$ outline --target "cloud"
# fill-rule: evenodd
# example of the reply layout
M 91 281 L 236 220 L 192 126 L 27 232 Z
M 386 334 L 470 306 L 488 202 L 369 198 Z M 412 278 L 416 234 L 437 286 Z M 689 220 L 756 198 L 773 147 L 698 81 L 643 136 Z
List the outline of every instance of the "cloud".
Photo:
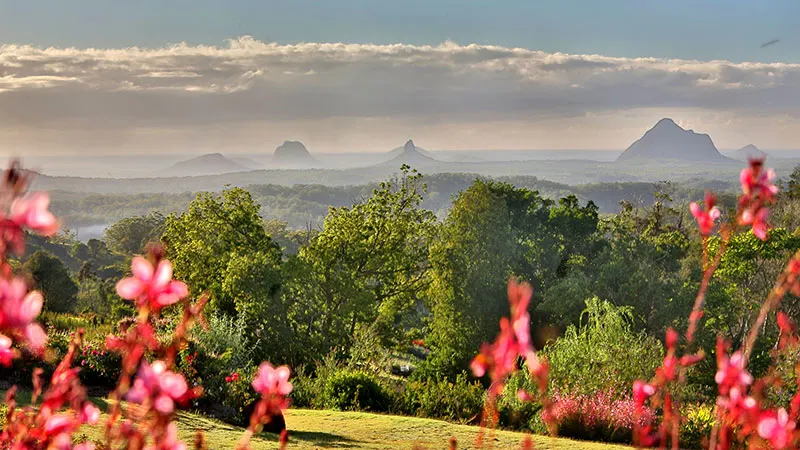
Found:
M 460 45 L 450 42 L 435 46 L 310 43 L 283 45 L 241 37 L 221 46 L 193 46 L 185 43 L 161 48 L 80 49 L 76 48 L 40 48 L 22 45 L 0 45 L 0 123 L 4 127 L 28 127 L 44 129 L 88 129 L 183 128 L 242 122 L 267 122 L 324 120 L 334 118 L 380 117 L 407 120 L 476 123 L 577 117 L 642 109 L 681 109 L 735 112 L 759 116 L 784 115 L 797 116 L 800 99 L 800 64 L 740 63 L 649 58 L 621 58 L 598 55 L 574 55 L 486 45 Z

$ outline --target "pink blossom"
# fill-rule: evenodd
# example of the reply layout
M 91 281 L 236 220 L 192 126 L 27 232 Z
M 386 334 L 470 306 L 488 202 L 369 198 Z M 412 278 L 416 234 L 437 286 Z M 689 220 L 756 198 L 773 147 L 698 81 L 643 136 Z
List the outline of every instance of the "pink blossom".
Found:
M 259 393 L 265 396 L 287 396 L 293 389 L 292 383 L 288 382 L 290 375 L 290 370 L 288 366 L 281 366 L 274 368 L 269 362 L 262 362 L 258 369 L 257 375 L 252 382 L 253 388 Z
M 531 394 L 526 391 L 522 389 L 518 389 L 517 395 L 518 399 L 522 402 L 529 402 L 534 400 L 534 398 Z
M 175 422 L 171 422 L 167 427 L 165 433 L 158 446 L 148 446 L 143 449 L 145 450 L 186 450 L 186 444 L 178 440 L 177 433 L 177 426 Z
M 47 193 L 38 192 L 29 194 L 24 197 L 15 199 L 11 205 L 9 218 L 22 228 L 27 228 L 45 236 L 51 236 L 58 231 L 58 224 L 54 216 L 48 209 L 50 201 L 49 197 Z
M 46 337 L 43 329 L 34 321 L 41 311 L 43 303 L 43 296 L 37 291 L 28 292 L 27 284 L 20 278 L 13 278 L 9 279 L 0 279 L 0 328 L 10 330 L 20 335 L 34 351 L 40 351 L 44 348 Z
M 14 358 L 16 357 L 16 352 L 12 348 L 12 340 L 6 336 L 0 334 L 0 364 L 6 367 L 10 367 Z
M 70 429 L 74 426 L 74 420 L 73 418 L 63 414 L 57 414 L 49 417 L 45 424 L 44 431 L 49 435 L 54 436 L 62 433 Z
M 763 169 L 764 159 L 750 159 L 749 166 L 740 172 L 740 181 L 742 189 L 744 195 L 751 196 L 761 196 L 765 202 L 769 202 L 774 201 L 779 189 L 772 183 L 776 178 L 776 174 L 773 169 Z
M 154 310 L 159 310 L 163 307 L 173 304 L 188 295 L 188 287 L 181 281 L 172 280 L 173 268 L 171 263 L 167 260 L 160 260 L 155 268 L 146 258 L 137 255 L 132 262 L 132 270 L 133 276 L 119 281 L 116 287 L 117 293 L 124 299 L 133 300 L 140 306 L 148 304 Z
M 744 369 L 745 361 L 741 351 L 737 351 L 730 358 L 726 354 L 718 355 L 718 370 L 715 376 L 715 380 L 719 386 L 719 389 L 722 394 L 726 394 L 730 388 L 738 386 L 747 386 L 751 384 L 753 380 L 752 376 Z
M 771 169 L 763 169 L 763 159 L 751 159 L 748 167 L 742 170 L 740 177 L 743 193 L 739 200 L 740 213 L 739 218 L 740 225 L 751 225 L 755 235 L 764 241 L 767 236 L 767 231 L 769 227 L 767 222 L 768 212 L 767 206 L 775 201 L 779 189 L 772 183 L 775 178 L 775 172 Z
M 715 206 L 716 200 L 712 193 L 707 193 L 705 199 L 705 208 L 701 208 L 698 204 L 694 202 L 690 204 L 690 211 L 697 221 L 700 232 L 704 237 L 711 234 L 715 226 L 716 222 L 719 218 L 721 214 L 719 209 Z
M 637 406 L 641 407 L 648 398 L 655 394 L 655 387 L 651 384 L 646 383 L 639 380 L 635 380 L 633 386 L 633 394 L 634 402 Z
M 511 310 L 512 326 L 518 342 L 520 355 L 526 353 L 532 349 L 530 337 L 530 316 L 528 312 L 528 307 L 533 291 L 530 285 L 526 283 L 519 283 L 513 278 L 509 280 L 508 289 L 508 294 Z
M 519 354 L 519 346 L 507 317 L 500 320 L 500 333 L 493 345 L 485 344 L 482 346 L 481 353 L 474 358 L 471 364 L 471 368 L 476 376 L 483 376 L 488 370 L 489 374 L 493 381 L 497 382 L 502 380 L 516 368 L 516 361 Z
M 144 361 L 141 366 L 137 377 L 127 395 L 128 400 L 134 403 L 143 404 L 150 399 L 155 410 L 162 414 L 171 414 L 174 409 L 174 402 L 183 398 L 189 389 L 182 375 L 167 370 L 164 361 L 156 361 L 151 365 Z
M 764 413 L 759 421 L 757 430 L 760 437 L 769 441 L 772 446 L 777 449 L 783 449 L 789 447 L 792 441 L 792 436 L 796 425 L 794 421 L 790 421 L 788 414 L 785 409 L 781 408 L 776 412 L 772 411 L 768 411 Z
M 99 419 L 100 415 L 100 410 L 96 407 L 90 402 L 86 402 L 81 409 L 79 416 L 80 423 L 93 425 L 97 423 Z
M 744 419 L 758 415 L 759 409 L 756 400 L 751 396 L 745 395 L 742 389 L 738 387 L 734 387 L 730 389 L 727 397 L 721 396 L 717 399 L 717 404 L 728 418 L 731 423 L 737 422 L 744 418 Z

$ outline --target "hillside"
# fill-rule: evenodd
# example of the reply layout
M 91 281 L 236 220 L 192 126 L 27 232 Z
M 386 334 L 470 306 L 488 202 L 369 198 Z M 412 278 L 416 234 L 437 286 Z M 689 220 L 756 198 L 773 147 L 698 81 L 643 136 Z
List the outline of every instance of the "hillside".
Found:
M 633 161 L 640 162 L 671 160 L 686 162 L 690 161 L 697 162 L 731 162 L 720 153 L 712 141 L 709 135 L 696 133 L 692 130 L 686 130 L 677 125 L 672 119 L 664 118 L 630 146 L 618 157 L 617 162 Z

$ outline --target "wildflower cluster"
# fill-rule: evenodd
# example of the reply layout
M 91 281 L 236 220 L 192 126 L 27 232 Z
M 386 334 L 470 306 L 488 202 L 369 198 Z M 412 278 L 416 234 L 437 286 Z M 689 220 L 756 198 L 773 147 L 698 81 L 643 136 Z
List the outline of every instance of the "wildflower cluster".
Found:
M 648 426 L 655 422 L 656 414 L 651 408 L 641 408 L 634 400 L 616 395 L 612 392 L 601 391 L 591 395 L 571 395 L 557 392 L 551 397 L 552 405 L 547 414 L 546 421 L 550 421 L 556 425 L 560 435 L 570 437 L 589 439 L 600 439 L 611 441 L 629 442 L 634 429 Z
M 785 294 L 789 292 L 800 294 L 800 251 L 790 261 L 763 305 L 742 348 L 731 352 L 729 343 L 719 337 L 716 349 L 717 370 L 715 377 L 718 393 L 716 404 L 716 424 L 709 438 L 708 447 L 722 450 L 729 449 L 737 443 L 744 443 L 753 448 L 795 449 L 800 443 L 800 435 L 796 429 L 800 411 L 800 394 L 793 396 L 788 409 L 771 405 L 766 399 L 766 387 L 781 383 L 777 376 L 770 374 L 756 381 L 747 368 L 748 360 L 758 334 L 770 312 L 776 310 Z M 661 423 L 656 430 L 638 421 L 634 439 L 638 445 L 649 447 L 658 444 L 663 448 L 671 441 L 673 448 L 678 448 L 678 428 L 682 420 L 670 385 L 685 382 L 686 369 L 705 357 L 701 352 L 677 357 L 678 334 L 670 329 L 666 336 L 667 355 L 651 382 L 635 381 L 633 391 L 637 414 L 643 415 L 648 404 L 662 410 Z M 773 183 L 775 172 L 764 167 L 762 159 L 751 160 L 748 167 L 742 170 L 740 177 L 742 192 L 738 202 L 737 215 L 730 224 L 723 225 L 720 230 L 721 243 L 713 260 L 709 260 L 704 244 L 704 275 L 690 319 L 686 337 L 686 347 L 692 344 L 702 311 L 707 286 L 717 267 L 735 226 L 749 226 L 758 238 L 766 240 L 768 236 L 768 207 L 775 202 L 778 189 Z M 707 193 L 704 208 L 695 203 L 690 206 L 691 212 L 696 219 L 701 235 L 705 237 L 712 234 L 720 214 L 713 194 Z M 795 327 L 784 313 L 778 312 L 776 318 L 781 333 L 778 345 L 778 351 L 791 347 L 796 349 L 798 339 Z M 791 357 L 796 359 L 796 351 Z

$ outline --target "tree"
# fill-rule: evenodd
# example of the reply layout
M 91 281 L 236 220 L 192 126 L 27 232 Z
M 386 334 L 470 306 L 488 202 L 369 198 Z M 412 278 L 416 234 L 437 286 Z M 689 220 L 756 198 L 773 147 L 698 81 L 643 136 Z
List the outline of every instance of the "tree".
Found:
M 499 317 L 509 313 L 505 292 L 508 277 L 514 273 L 513 262 L 518 259 L 519 251 L 512 227 L 512 217 L 504 199 L 492 191 L 490 184 L 480 180 L 458 195 L 437 239 L 431 249 L 431 274 L 432 282 L 428 291 L 428 305 L 431 312 L 427 342 L 432 351 L 423 370 L 430 376 L 455 375 L 464 368 L 480 344 L 495 333 Z
M 292 266 L 300 278 L 293 281 L 293 286 L 286 292 L 292 296 L 291 302 L 312 308 L 314 317 L 308 326 L 310 333 L 321 334 L 328 345 L 349 348 L 356 330 L 360 324 L 374 325 L 387 344 L 396 340 L 406 326 L 413 307 L 421 303 L 421 296 L 427 286 L 428 247 L 436 230 L 434 214 L 419 207 L 425 188 L 420 174 L 404 165 L 401 177 L 381 183 L 370 197 L 350 207 L 332 208 L 325 220 L 322 231 L 300 250 L 297 260 Z
M 247 292 L 234 289 L 230 281 L 226 289 L 225 282 L 230 264 L 243 264 L 250 255 L 257 255 L 263 267 L 279 267 L 281 259 L 281 251 L 265 232 L 262 219 L 259 214 L 259 207 L 246 190 L 239 188 L 230 188 L 218 195 L 207 193 L 198 194 L 184 214 L 168 216 L 162 240 L 167 244 L 168 257 L 172 260 L 176 278 L 186 282 L 192 288 L 192 294 L 199 295 L 207 290 L 212 295 L 211 306 L 223 314 L 234 315 L 237 308 L 237 301 L 241 301 Z M 267 298 L 254 298 L 255 293 L 276 292 L 280 284 L 279 277 L 269 275 L 262 280 L 267 286 L 260 286 L 250 294 L 253 301 L 273 301 Z M 241 272 L 246 269 L 232 265 Z M 256 289 L 253 285 L 248 285 L 247 289 Z
M 40 290 L 44 298 L 44 310 L 56 312 L 74 312 L 78 291 L 78 287 L 71 277 L 67 268 L 56 256 L 44 251 L 37 251 L 28 258 L 23 265 L 23 270 L 33 277 L 36 288 Z
M 109 249 L 120 254 L 127 255 L 140 254 L 144 252 L 146 245 L 150 242 L 159 240 L 164 230 L 166 219 L 162 214 L 157 212 L 144 216 L 138 216 L 126 218 L 119 221 L 109 227 L 105 231 L 105 240 Z

